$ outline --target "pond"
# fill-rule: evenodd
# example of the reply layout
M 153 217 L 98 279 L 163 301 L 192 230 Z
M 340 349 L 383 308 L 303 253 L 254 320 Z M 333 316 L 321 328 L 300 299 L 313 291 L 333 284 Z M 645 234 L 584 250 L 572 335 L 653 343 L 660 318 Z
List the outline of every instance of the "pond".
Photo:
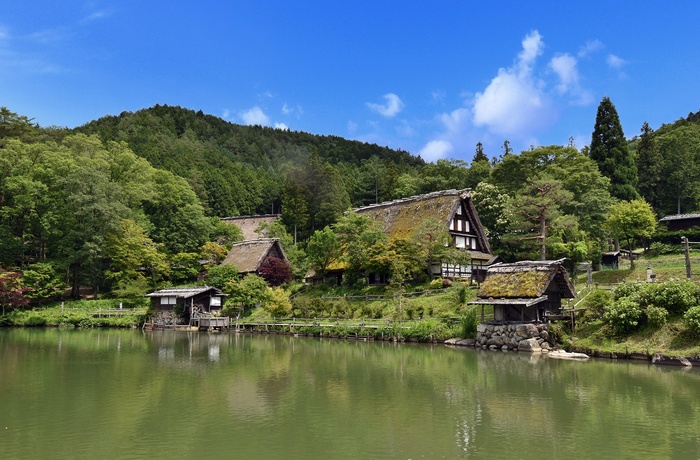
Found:
M 3 458 L 261 458 L 432 458 L 700 458 L 700 373 L 695 369 L 656 367 L 644 362 L 598 360 L 580 362 L 551 359 L 540 355 L 452 348 L 443 345 L 401 344 L 269 335 L 186 333 L 118 330 L 0 329 L 0 445 Z

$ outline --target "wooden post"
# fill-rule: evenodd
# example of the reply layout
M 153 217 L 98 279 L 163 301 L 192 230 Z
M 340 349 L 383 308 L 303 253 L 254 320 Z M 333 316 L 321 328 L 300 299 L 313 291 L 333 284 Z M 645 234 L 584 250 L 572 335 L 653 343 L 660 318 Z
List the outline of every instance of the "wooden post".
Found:
M 686 269 L 686 273 L 688 280 L 692 279 L 691 267 L 690 263 L 689 242 L 687 237 L 683 236 L 684 237 L 681 237 L 682 242 L 684 245 L 685 257 Z

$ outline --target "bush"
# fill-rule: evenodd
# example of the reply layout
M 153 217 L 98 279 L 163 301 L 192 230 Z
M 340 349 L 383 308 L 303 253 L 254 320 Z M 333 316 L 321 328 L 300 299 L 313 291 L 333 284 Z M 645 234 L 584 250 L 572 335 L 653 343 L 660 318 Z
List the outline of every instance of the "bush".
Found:
M 668 319 L 669 313 L 667 309 L 660 307 L 650 306 L 646 308 L 645 314 L 646 312 L 647 321 L 649 325 L 655 328 L 659 328 L 666 324 Z
M 26 321 L 26 326 L 33 327 L 42 327 L 46 325 L 46 319 L 38 316 L 30 316 Z
M 464 338 L 475 338 L 477 331 L 477 325 L 478 323 L 476 311 L 470 310 L 465 313 L 460 319 L 461 327 L 461 336 Z
M 642 288 L 646 284 L 639 282 L 635 282 L 633 283 L 624 283 L 616 287 L 612 292 L 612 296 L 614 300 L 618 300 L 625 297 L 631 297 L 637 295 Z
M 643 307 L 655 306 L 666 309 L 671 315 L 678 316 L 682 315 L 690 308 L 697 305 L 700 297 L 700 290 L 696 284 L 690 281 L 669 281 L 664 283 L 656 283 L 643 285 L 636 295 L 637 302 Z
M 671 254 L 681 254 L 684 250 L 680 244 L 668 244 L 660 242 L 653 242 L 648 253 L 649 256 L 655 256 Z
M 687 326 L 694 335 L 700 337 L 700 306 L 696 306 L 687 310 L 684 315 L 684 319 Z
M 588 309 L 586 314 L 587 318 L 598 319 L 602 318 L 604 314 L 611 302 L 613 297 L 610 291 L 598 289 L 590 294 L 581 302 L 580 307 Z
M 607 324 L 614 335 L 620 336 L 632 332 L 638 325 L 643 312 L 642 309 L 637 302 L 629 298 L 622 298 L 608 306 L 603 316 L 603 321 Z
M 444 280 L 441 278 L 437 278 L 432 280 L 429 284 L 429 289 L 440 289 L 444 287 Z

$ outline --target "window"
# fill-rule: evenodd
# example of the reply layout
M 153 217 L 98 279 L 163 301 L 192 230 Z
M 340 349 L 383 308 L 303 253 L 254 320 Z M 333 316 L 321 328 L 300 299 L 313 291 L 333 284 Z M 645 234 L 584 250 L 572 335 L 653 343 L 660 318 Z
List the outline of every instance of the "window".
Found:
M 217 307 L 221 306 L 221 297 L 211 297 L 210 302 L 210 306 L 213 307 Z
M 178 299 L 174 296 L 165 296 L 161 298 L 161 305 L 175 305 L 176 303 L 176 299 Z
M 458 248 L 466 248 L 467 246 L 467 237 L 461 236 L 455 236 L 455 246 Z

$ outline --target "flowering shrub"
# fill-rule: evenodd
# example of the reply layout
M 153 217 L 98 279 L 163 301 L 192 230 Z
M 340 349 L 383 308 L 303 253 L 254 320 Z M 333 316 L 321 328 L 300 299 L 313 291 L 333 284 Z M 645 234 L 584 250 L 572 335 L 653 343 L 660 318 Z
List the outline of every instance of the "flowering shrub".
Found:
M 669 311 L 662 307 L 648 306 L 645 311 L 647 319 L 649 325 L 655 328 L 658 328 L 662 326 L 668 321 Z
M 696 306 L 687 310 L 684 316 L 685 321 L 687 325 L 691 332 L 697 336 L 700 336 L 700 306 Z

